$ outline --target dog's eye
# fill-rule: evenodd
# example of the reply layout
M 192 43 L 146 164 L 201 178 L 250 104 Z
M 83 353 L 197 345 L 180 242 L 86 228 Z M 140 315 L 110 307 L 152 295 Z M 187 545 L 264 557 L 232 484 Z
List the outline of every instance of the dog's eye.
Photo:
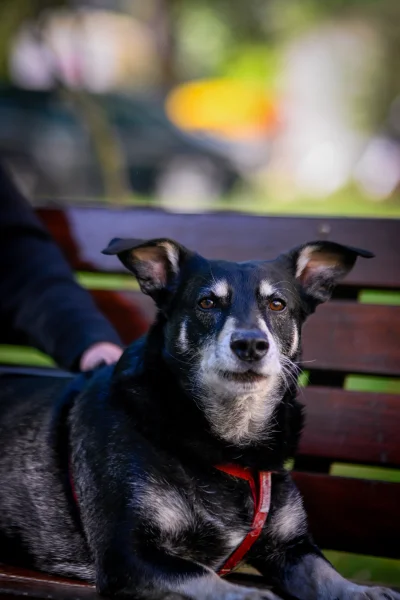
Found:
M 215 307 L 215 301 L 211 298 L 207 297 L 202 299 L 201 299 L 198 304 L 203 309 L 207 310 L 212 308 Z
M 285 309 L 286 305 L 284 301 L 279 299 L 273 299 L 272 301 L 271 299 L 268 305 L 269 309 L 275 311 L 282 311 Z

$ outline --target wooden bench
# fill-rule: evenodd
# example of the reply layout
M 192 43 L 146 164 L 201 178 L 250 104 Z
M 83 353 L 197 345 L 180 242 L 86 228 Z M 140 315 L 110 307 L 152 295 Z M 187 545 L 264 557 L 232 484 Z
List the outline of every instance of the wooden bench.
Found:
M 308 385 L 302 389 L 301 397 L 306 407 L 306 426 L 294 465 L 294 477 L 303 494 L 312 532 L 318 544 L 323 548 L 400 559 L 400 483 L 364 478 L 341 477 L 332 474 L 332 467 L 340 472 L 337 463 L 376 466 L 391 469 L 400 468 L 400 399 L 398 395 L 381 391 L 353 391 L 354 387 L 370 384 L 393 392 L 399 389 L 400 361 L 400 308 L 397 293 L 400 289 L 400 220 L 391 220 L 257 217 L 231 213 L 213 213 L 194 216 L 168 213 L 149 209 L 110 209 L 77 207 L 65 209 L 40 209 L 38 212 L 76 271 L 115 274 L 124 272 L 118 260 L 99 253 L 112 237 L 170 237 L 210 258 L 238 260 L 270 258 L 300 243 L 316 239 L 327 239 L 372 250 L 377 257 L 370 261 L 359 260 L 354 270 L 338 288 L 329 303 L 318 308 L 316 313 L 305 326 L 303 359 L 308 375 Z M 119 292 L 97 289 L 92 292 L 98 305 L 115 326 L 126 344 L 138 333 L 133 320 L 138 310 L 150 321 L 155 312 L 151 300 L 134 289 Z M 0 574 L 0 598 L 21 593 L 27 588 L 38 597 L 47 597 L 40 584 L 29 586 L 30 576 L 23 572 L 12 575 L 9 570 Z M 62 582 L 57 584 L 52 579 L 56 597 L 69 597 Z M 80 586 L 82 597 L 95 591 L 87 586 Z

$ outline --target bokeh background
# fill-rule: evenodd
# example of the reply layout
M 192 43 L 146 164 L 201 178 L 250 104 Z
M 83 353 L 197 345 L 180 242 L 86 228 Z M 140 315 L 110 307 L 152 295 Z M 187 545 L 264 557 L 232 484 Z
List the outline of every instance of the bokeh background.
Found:
M 260 213 L 400 216 L 400 4 L 399 0 L 186 0 L 2 0 L 0 26 L 0 158 L 8 163 L 20 184 L 35 203 L 147 203 L 185 212 L 230 208 Z

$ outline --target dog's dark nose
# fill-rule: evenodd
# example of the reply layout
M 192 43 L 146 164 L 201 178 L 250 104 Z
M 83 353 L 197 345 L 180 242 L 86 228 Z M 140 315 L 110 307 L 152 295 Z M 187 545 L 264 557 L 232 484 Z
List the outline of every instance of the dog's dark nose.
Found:
M 241 360 L 246 361 L 257 361 L 264 357 L 268 351 L 269 347 L 268 339 L 258 330 L 238 330 L 232 334 L 230 344 L 230 346 L 235 355 Z

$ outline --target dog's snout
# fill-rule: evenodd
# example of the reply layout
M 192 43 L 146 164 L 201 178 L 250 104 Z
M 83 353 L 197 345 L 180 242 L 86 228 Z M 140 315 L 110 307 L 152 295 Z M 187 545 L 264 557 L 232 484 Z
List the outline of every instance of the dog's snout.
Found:
M 231 337 L 230 346 L 232 351 L 240 360 L 247 361 L 257 361 L 264 357 L 268 351 L 269 347 L 269 342 L 265 335 L 258 330 L 240 330 L 233 333 Z

